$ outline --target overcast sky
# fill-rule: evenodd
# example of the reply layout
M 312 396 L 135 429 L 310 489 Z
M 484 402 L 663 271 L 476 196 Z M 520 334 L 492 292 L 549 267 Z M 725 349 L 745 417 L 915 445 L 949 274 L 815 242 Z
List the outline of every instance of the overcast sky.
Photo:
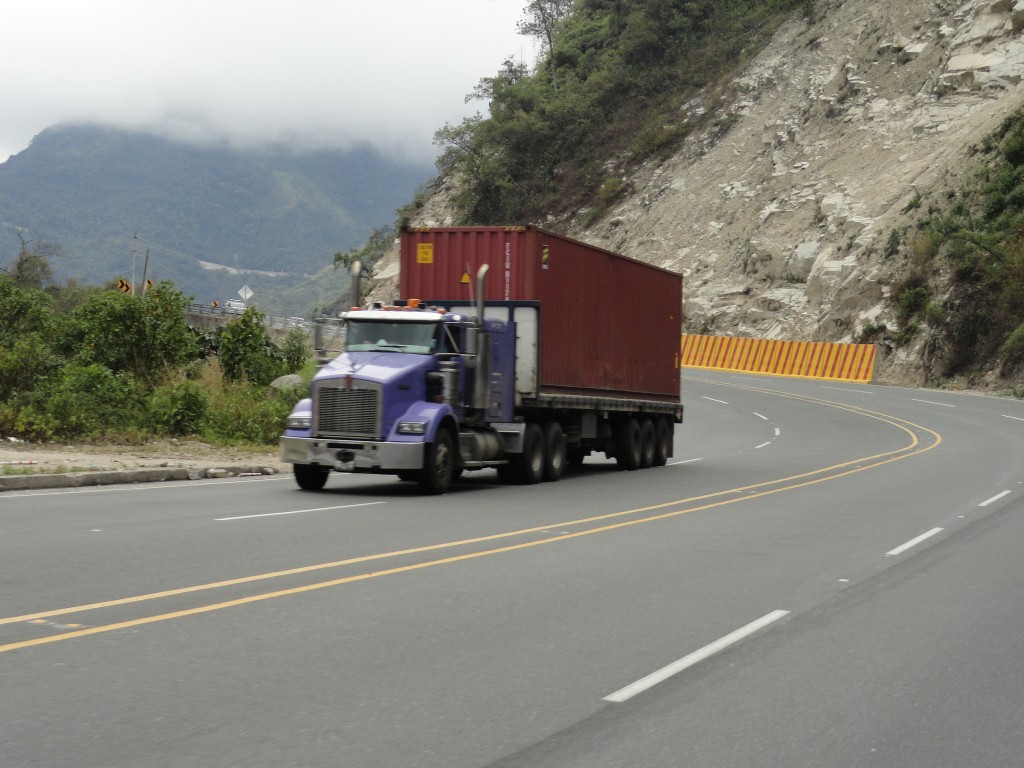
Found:
M 463 103 L 481 77 L 494 75 L 508 56 L 534 65 L 534 42 L 515 33 L 528 0 L 12 0 L 4 4 L 0 68 L 0 163 L 26 148 L 34 136 L 51 125 L 66 122 L 99 122 L 194 141 L 226 139 L 241 145 L 271 140 L 299 147 L 346 147 L 356 142 L 369 142 L 386 151 L 429 163 L 439 149 L 431 144 L 434 131 L 446 122 L 456 123 L 477 111 L 486 112 L 486 103 Z

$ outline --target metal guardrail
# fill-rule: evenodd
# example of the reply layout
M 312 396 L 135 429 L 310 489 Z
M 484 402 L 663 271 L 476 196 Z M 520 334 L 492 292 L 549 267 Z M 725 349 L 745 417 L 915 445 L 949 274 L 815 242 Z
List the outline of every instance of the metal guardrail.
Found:
M 343 322 L 337 317 L 323 316 L 311 321 L 303 318 L 265 315 L 262 322 L 267 329 L 286 330 L 299 328 L 306 332 L 307 336 L 312 335 L 313 348 L 317 357 L 318 364 L 322 365 L 334 358 L 343 350 L 345 341 L 345 331 Z M 206 329 L 213 328 L 240 317 L 242 313 L 237 310 L 223 307 L 213 307 L 207 304 L 189 304 L 187 311 L 189 325 Z
M 240 316 L 244 313 L 235 309 L 221 307 L 213 307 L 207 304 L 189 304 L 187 311 L 189 318 L 219 320 L 227 322 Z M 297 317 L 284 317 L 269 315 L 265 315 L 263 319 L 264 326 L 275 329 L 302 328 L 308 332 L 312 330 L 313 321 Z

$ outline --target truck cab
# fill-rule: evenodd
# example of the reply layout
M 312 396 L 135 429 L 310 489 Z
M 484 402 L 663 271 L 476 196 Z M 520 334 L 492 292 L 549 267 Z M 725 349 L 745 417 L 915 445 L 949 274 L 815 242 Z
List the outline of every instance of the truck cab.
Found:
M 514 329 L 512 323 L 447 312 L 440 308 L 424 308 L 411 301 L 411 306 L 352 310 L 343 315 L 346 331 L 344 351 L 317 372 L 311 384 L 310 397 L 299 402 L 289 417 L 281 441 L 282 459 L 292 463 L 298 485 L 307 491 L 323 488 L 330 471 L 396 475 L 403 480 L 417 481 L 428 493 L 444 493 L 460 471 L 498 465 L 506 447 L 495 424 L 512 421 L 513 399 Z

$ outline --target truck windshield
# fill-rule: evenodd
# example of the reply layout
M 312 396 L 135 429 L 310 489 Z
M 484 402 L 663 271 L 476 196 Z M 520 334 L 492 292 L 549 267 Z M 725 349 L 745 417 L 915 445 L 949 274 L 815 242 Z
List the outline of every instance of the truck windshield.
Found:
M 437 349 L 437 331 L 440 323 L 368 321 L 349 320 L 347 330 L 346 351 L 394 351 L 421 354 L 431 354 Z

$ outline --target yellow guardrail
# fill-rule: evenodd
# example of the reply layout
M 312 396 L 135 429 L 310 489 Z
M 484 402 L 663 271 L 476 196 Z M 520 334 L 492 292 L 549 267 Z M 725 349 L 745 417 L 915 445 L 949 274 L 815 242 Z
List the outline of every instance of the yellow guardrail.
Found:
M 856 344 L 821 342 L 806 342 L 683 334 L 681 346 L 681 362 L 684 367 L 705 368 L 771 375 L 852 382 L 870 382 L 873 376 L 876 348 L 874 344 Z

